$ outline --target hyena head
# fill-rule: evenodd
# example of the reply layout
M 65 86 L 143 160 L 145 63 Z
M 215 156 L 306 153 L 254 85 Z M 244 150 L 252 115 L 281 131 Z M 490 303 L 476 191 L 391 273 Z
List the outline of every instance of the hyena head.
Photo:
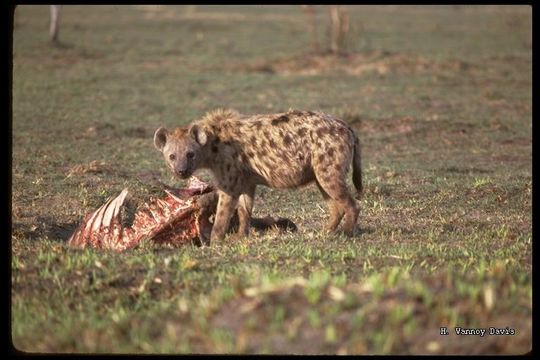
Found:
M 193 125 L 188 128 L 176 128 L 172 132 L 162 127 L 158 128 L 154 135 L 154 145 L 163 155 L 167 164 L 173 173 L 181 178 L 185 179 L 191 176 L 193 172 L 202 166 L 205 159 L 204 154 L 204 149 L 207 142 L 207 134 L 196 125 Z

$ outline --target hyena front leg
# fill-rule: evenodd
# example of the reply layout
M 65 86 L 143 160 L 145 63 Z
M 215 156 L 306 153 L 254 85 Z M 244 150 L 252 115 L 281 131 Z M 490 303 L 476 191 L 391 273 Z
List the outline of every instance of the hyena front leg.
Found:
M 224 237 L 227 229 L 228 229 L 231 218 L 238 202 L 238 195 L 232 195 L 221 190 L 219 192 L 219 198 L 214 222 L 210 238 L 211 242 L 221 241 Z
M 249 234 L 251 217 L 254 199 L 255 187 L 253 187 L 246 191 L 239 197 L 238 210 L 239 221 L 238 236 L 246 236 Z

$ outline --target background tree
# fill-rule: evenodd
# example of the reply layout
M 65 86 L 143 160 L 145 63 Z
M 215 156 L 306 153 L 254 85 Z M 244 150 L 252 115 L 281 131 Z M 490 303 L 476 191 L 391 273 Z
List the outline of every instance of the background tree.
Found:
M 350 24 L 348 12 L 343 7 L 336 5 L 327 6 L 329 13 L 330 23 L 327 29 L 329 41 L 328 45 L 325 49 L 321 49 L 318 39 L 317 30 L 317 7 L 313 5 L 301 5 L 307 16 L 308 30 L 311 35 L 311 46 L 314 52 L 318 53 L 321 51 L 328 51 L 333 54 L 340 54 L 346 52 L 347 42 L 347 35 L 350 29 Z
M 50 41 L 54 43 L 58 43 L 59 41 L 58 37 L 59 35 L 59 28 L 60 14 L 61 6 L 59 5 L 51 5 L 50 8 L 50 22 L 49 33 Z

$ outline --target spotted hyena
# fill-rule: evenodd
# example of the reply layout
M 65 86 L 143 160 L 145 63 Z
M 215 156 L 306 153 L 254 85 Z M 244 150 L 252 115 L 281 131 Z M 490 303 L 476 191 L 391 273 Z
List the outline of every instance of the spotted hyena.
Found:
M 318 112 L 291 110 L 285 113 L 266 115 L 242 115 L 232 110 L 217 110 L 206 114 L 202 119 L 184 128 L 177 128 L 170 131 L 161 127 L 154 134 L 154 144 L 162 153 L 169 168 L 181 178 L 187 178 L 199 169 L 209 169 L 214 174 L 219 193 L 217 212 L 210 238 L 215 241 L 223 238 L 233 212 L 238 208 L 239 223 L 238 234 L 243 235 L 248 233 L 256 185 L 264 185 L 275 188 L 294 188 L 314 181 L 330 207 L 330 218 L 325 229 L 335 231 L 342 218 L 345 218 L 343 229 L 347 235 L 352 235 L 359 211 L 346 185 L 346 175 L 352 160 L 353 168 L 353 182 L 359 195 L 362 191 L 360 145 L 354 131 L 343 121 L 330 115 Z

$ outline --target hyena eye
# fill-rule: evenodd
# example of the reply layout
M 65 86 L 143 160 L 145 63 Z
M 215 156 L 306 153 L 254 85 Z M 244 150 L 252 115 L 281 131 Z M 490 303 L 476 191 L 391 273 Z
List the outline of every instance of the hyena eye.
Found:
M 169 157 L 170 160 L 174 161 L 176 158 L 175 154 L 170 154 Z
M 194 157 L 194 153 L 190 151 L 190 152 L 187 153 L 186 156 L 188 159 L 192 159 Z

